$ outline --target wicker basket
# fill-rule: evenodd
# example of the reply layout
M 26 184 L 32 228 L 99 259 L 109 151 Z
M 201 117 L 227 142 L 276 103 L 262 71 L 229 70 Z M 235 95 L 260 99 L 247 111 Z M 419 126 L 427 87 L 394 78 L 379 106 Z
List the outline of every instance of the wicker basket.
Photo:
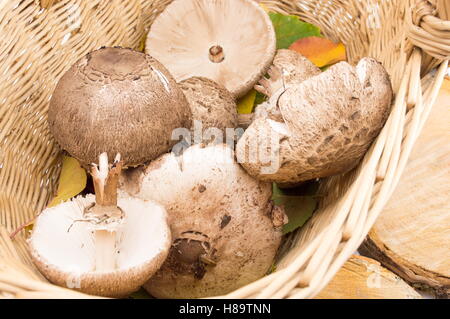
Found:
M 357 169 L 343 176 L 336 176 L 323 181 L 321 191 L 325 196 L 313 218 L 300 230 L 290 235 L 281 250 L 277 271 L 226 296 L 241 298 L 265 297 L 270 298 L 306 298 L 315 296 L 330 280 L 347 259 L 360 245 L 397 184 L 413 145 L 430 111 L 447 68 L 450 51 L 450 5 L 449 0 L 281 0 L 264 2 L 267 7 L 275 11 L 296 15 L 320 27 L 326 36 L 346 44 L 349 61 L 353 63 L 365 56 L 371 56 L 381 61 L 390 73 L 396 94 L 391 114 L 383 130 Z M 30 261 L 22 232 L 11 241 L 10 233 L 31 219 L 43 208 L 54 193 L 60 168 L 60 154 L 47 129 L 46 116 L 49 98 L 61 74 L 79 58 L 88 52 L 101 46 L 119 45 L 136 48 L 152 21 L 170 0 L 76 0 L 5 0 L 0 2 L 0 150 L 0 297 L 91 297 L 51 285 L 39 274 Z

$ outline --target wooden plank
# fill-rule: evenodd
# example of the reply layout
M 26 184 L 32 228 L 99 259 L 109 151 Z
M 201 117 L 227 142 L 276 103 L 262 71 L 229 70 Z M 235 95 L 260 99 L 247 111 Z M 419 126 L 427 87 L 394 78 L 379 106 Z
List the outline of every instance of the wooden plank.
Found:
M 369 258 L 355 255 L 350 258 L 327 286 L 316 298 L 320 299 L 402 299 L 421 298 L 421 295 L 417 292 L 399 277 L 380 265 L 377 261 Z
M 414 148 L 406 168 L 394 193 L 360 250 L 364 253 L 377 259 L 412 285 L 424 288 L 430 288 L 439 296 L 449 296 L 450 292 L 450 80 L 446 79 L 428 120 Z

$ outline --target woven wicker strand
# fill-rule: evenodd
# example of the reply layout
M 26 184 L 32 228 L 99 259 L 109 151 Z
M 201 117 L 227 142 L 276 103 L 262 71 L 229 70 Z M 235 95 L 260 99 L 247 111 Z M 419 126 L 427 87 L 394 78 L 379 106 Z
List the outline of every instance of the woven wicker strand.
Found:
M 430 112 L 447 69 L 450 55 L 450 5 L 447 0 L 333 0 L 327 1 L 305 0 L 262 1 L 270 10 L 294 15 L 319 26 L 327 37 L 345 44 L 349 61 L 354 63 L 364 56 L 371 56 L 381 61 L 390 74 L 396 95 L 390 116 L 384 128 L 358 167 L 351 172 L 324 180 L 319 191 L 325 195 L 318 210 L 302 229 L 289 235 L 280 251 L 275 272 L 223 297 L 230 298 L 311 298 L 320 292 L 362 242 L 397 185 L 413 146 Z M 9 0 L 0 2 L 0 59 L 0 169 L 0 298 L 89 298 L 94 297 L 51 285 L 36 269 L 29 256 L 23 230 L 12 241 L 10 234 L 41 211 L 54 194 L 60 169 L 60 152 L 48 132 L 46 120 L 49 98 L 61 74 L 84 54 L 101 46 L 119 45 L 136 49 L 155 17 L 163 10 L 170 0 L 92 0 Z

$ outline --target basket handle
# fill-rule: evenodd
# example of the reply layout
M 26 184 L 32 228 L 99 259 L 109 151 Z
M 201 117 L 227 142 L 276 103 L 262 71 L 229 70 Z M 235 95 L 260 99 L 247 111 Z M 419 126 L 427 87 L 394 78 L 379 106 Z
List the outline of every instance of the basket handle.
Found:
M 450 21 L 446 20 L 450 18 L 450 5 L 448 4 L 448 0 L 436 0 L 432 1 L 428 0 L 416 0 L 416 4 L 412 10 L 412 18 L 410 22 L 410 27 L 408 33 L 408 37 L 412 44 L 420 48 L 431 56 L 440 60 L 446 60 L 450 59 L 450 45 L 448 44 L 450 40 Z
M 41 8 L 43 8 L 47 9 L 51 7 L 52 5 L 58 1 L 60 0 L 40 0 L 40 4 Z
M 438 0 L 437 3 L 437 10 L 440 18 L 446 20 L 450 20 L 450 3 L 447 1 L 449 0 Z

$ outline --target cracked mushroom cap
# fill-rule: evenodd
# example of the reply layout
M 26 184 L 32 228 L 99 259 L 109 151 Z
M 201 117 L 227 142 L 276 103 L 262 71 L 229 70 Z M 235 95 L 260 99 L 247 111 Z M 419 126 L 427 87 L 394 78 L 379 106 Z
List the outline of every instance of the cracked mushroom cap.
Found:
M 96 162 L 101 153 L 115 154 L 120 153 L 127 166 L 139 165 L 151 160 L 168 151 L 175 142 L 171 140 L 172 129 L 191 126 L 191 116 L 188 104 L 181 90 L 164 66 L 148 55 L 128 49 L 116 48 L 103 48 L 88 54 L 72 66 L 60 79 L 51 98 L 48 114 L 49 128 L 59 145 L 85 165 Z
M 249 91 L 267 70 L 275 54 L 276 40 L 273 25 L 267 13 L 253 0 L 228 0 L 224 1 L 212 0 L 174 0 L 166 8 L 156 19 L 152 25 L 146 40 L 146 52 L 153 56 L 166 66 L 178 82 L 194 76 L 200 76 L 205 77 L 225 86 L 236 98 L 242 96 Z
M 168 257 L 163 266 L 144 287 L 152 296 L 164 298 L 191 298 L 220 295 L 230 292 L 264 276 L 272 264 L 281 239 L 281 227 L 285 221 L 284 211 L 272 205 L 270 200 L 272 192 L 271 184 L 258 181 L 249 176 L 235 161 L 233 151 L 225 145 L 214 145 L 203 147 L 199 144 L 188 148 L 178 159 L 172 154 L 165 155 L 151 163 L 145 170 L 139 169 L 131 170 L 121 179 L 121 188 L 139 198 L 156 200 L 168 210 L 173 239 L 172 247 Z
M 33 232 L 29 240 L 29 245 L 32 258 L 36 266 L 45 277 L 53 283 L 63 287 L 75 289 L 88 294 L 112 297 L 123 297 L 137 290 L 160 268 L 167 256 L 171 242 L 170 230 L 167 221 L 167 213 L 163 207 L 153 202 L 128 197 L 119 199 L 118 204 L 125 216 L 121 225 L 117 228 L 116 239 L 116 269 L 112 271 L 95 271 L 95 245 L 93 225 L 84 218 L 84 210 L 96 202 L 93 194 L 85 197 L 80 196 L 54 207 L 45 209 L 38 217 L 34 225 Z
M 213 81 L 203 77 L 193 77 L 183 81 L 179 84 L 188 101 L 191 109 L 194 128 L 195 130 L 196 121 L 200 122 L 204 134 L 208 134 L 208 128 L 211 134 L 216 129 L 220 130 L 225 137 L 226 128 L 235 128 L 237 125 L 237 106 L 234 98 L 226 88 L 219 84 Z
M 249 174 L 265 181 L 272 181 L 288 187 L 310 179 L 325 177 L 343 173 L 355 167 L 369 148 L 374 138 L 378 135 L 388 116 L 393 94 L 388 74 L 378 62 L 369 58 L 364 58 L 354 67 L 345 62 L 338 63 L 322 73 L 290 87 L 279 96 L 277 107 L 282 118 L 276 126 L 283 129 L 284 134 L 277 141 L 278 135 L 274 133 L 270 116 L 261 116 L 248 128 L 239 141 L 237 147 L 238 159 Z M 279 164 L 279 169 L 275 173 L 263 174 L 264 163 L 259 159 L 250 161 L 251 156 L 255 156 L 251 146 L 255 139 L 262 144 L 262 140 L 271 139 L 280 144 L 274 146 L 276 160 Z
M 321 70 L 308 59 L 299 53 L 295 51 L 287 49 L 281 49 L 276 52 L 273 62 L 268 71 L 269 78 L 263 77 L 259 80 L 259 82 L 255 87 L 256 90 L 266 95 L 270 98 L 278 98 L 282 91 L 286 90 L 289 86 L 297 85 L 310 78 L 321 73 Z
M 295 51 L 287 49 L 279 49 L 276 54 L 272 64 L 268 71 L 269 78 L 262 77 L 254 88 L 259 92 L 265 95 L 270 99 L 267 102 L 260 104 L 255 110 L 253 118 L 255 120 L 259 118 L 268 118 L 280 122 L 284 122 L 278 105 L 278 101 L 280 97 L 289 87 L 298 85 L 302 82 L 321 73 L 321 70 L 305 57 L 299 53 Z

